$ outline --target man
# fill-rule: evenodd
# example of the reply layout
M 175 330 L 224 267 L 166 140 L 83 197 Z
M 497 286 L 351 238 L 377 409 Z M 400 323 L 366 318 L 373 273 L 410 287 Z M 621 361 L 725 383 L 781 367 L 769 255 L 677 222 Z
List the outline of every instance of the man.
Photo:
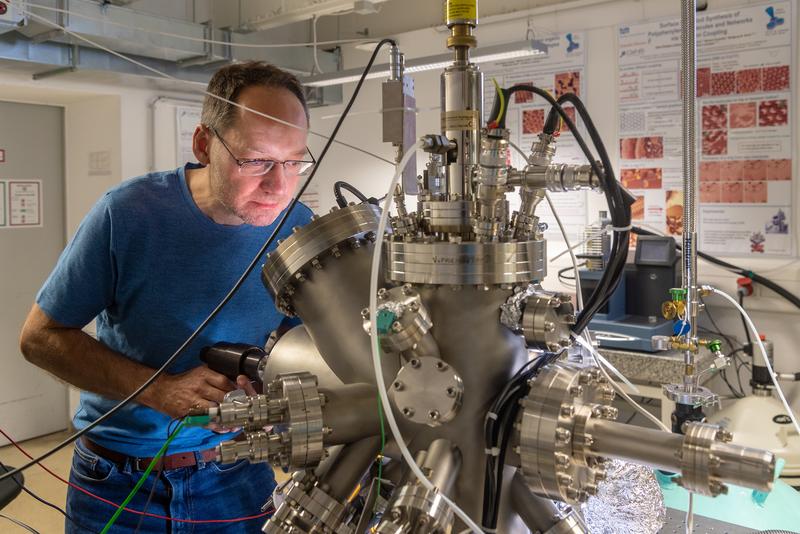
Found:
M 74 425 L 82 429 L 140 386 L 181 344 L 226 294 L 271 232 L 312 162 L 306 143 L 309 114 L 302 89 L 294 76 L 262 62 L 226 66 L 211 77 L 208 92 L 299 127 L 294 128 L 207 96 L 193 139 L 193 152 L 200 164 L 134 178 L 107 192 L 89 212 L 40 291 L 21 333 L 21 348 L 26 359 L 83 390 Z M 186 415 L 191 408 L 218 404 L 227 392 L 248 384 L 242 375 L 236 383 L 202 365 L 197 355 L 203 347 L 224 340 L 263 345 L 270 331 L 278 327 L 282 318 L 254 271 L 234 297 L 174 365 L 132 403 L 76 443 L 70 479 L 73 483 L 115 503 L 121 503 L 167 438 L 171 422 Z M 213 447 L 234 435 L 187 427 L 172 441 L 166 457 L 127 508 L 179 519 L 225 519 L 258 515 L 276 484 L 270 467 L 263 464 L 220 465 L 213 461 Z M 116 509 L 70 487 L 66 507 L 74 522 L 96 534 Z M 119 531 L 164 532 L 197 532 L 222 528 L 220 524 L 196 524 L 158 519 L 125 512 L 118 518 Z M 283 238 L 310 220 L 310 209 L 298 203 L 278 237 Z M 263 519 L 222 524 L 227 532 L 259 532 Z M 97 317 L 97 341 L 80 330 Z M 84 532 L 67 520 L 67 532 Z

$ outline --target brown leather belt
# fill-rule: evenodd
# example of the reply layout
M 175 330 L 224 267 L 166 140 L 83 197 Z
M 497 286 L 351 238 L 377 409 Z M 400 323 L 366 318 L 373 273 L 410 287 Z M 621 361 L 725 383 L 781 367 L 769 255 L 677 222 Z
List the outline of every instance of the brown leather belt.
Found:
M 90 451 L 102 457 L 119 465 L 124 465 L 129 459 L 133 469 L 139 471 L 145 471 L 154 458 L 143 458 L 131 457 L 115 451 L 110 450 L 94 442 L 84 436 L 80 438 L 83 446 Z M 194 451 L 172 454 L 162 457 L 153 468 L 158 471 L 170 470 L 194 466 L 197 464 L 197 457 Z M 211 462 L 216 461 L 216 449 L 207 449 L 198 452 L 203 462 Z

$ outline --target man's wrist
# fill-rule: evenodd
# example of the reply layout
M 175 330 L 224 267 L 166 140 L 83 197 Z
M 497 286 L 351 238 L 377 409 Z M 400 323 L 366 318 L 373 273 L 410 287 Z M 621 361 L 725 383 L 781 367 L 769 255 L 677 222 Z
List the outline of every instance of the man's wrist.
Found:
M 164 387 L 165 383 L 168 379 L 168 375 L 162 374 L 156 378 L 154 382 L 147 387 L 139 396 L 139 403 L 157 411 L 163 412 Z

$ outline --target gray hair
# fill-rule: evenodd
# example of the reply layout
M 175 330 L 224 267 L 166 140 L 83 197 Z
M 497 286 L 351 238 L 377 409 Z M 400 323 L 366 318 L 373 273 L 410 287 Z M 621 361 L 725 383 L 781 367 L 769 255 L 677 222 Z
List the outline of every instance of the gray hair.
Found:
M 302 85 L 294 75 L 266 62 L 258 61 L 250 61 L 226 66 L 218 70 L 212 77 L 208 84 L 207 91 L 212 94 L 230 101 L 235 102 L 243 89 L 250 86 L 261 86 L 287 89 L 297 97 L 304 109 L 307 121 L 310 119 L 308 106 Z M 206 126 L 223 132 L 234 123 L 237 116 L 238 108 L 222 100 L 206 95 L 202 106 L 201 122 Z

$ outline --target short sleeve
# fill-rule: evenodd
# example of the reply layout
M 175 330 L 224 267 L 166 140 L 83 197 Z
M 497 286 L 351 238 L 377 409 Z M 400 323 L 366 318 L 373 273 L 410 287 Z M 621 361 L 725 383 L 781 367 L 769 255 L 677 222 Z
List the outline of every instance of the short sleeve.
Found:
M 106 194 L 94 206 L 81 223 L 76 233 L 61 255 L 56 265 L 37 295 L 36 302 L 49 317 L 66 326 L 81 328 L 90 322 L 101 312 L 113 304 L 117 277 L 115 261 L 114 233 L 110 202 L 111 195 Z

